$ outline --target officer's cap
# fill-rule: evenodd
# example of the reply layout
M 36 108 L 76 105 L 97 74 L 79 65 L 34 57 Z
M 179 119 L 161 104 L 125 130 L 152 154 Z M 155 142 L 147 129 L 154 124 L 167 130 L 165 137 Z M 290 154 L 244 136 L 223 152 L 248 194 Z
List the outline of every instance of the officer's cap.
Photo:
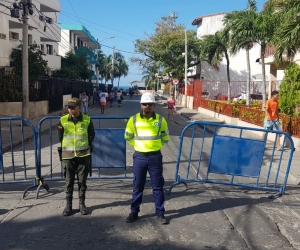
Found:
M 77 98 L 72 98 L 68 100 L 68 102 L 67 106 L 72 107 L 81 106 L 81 101 Z

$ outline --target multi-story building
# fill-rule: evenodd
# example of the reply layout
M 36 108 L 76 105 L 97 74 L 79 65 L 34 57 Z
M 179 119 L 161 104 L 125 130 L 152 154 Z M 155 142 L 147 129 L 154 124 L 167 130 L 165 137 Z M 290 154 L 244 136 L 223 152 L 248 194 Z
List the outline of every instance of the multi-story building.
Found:
M 59 45 L 59 55 L 64 57 L 67 52 L 71 51 L 75 53 L 81 53 L 83 52 L 87 54 L 87 58 L 88 66 L 89 70 L 91 70 L 93 75 L 92 80 L 96 80 L 95 71 L 96 61 L 97 59 L 95 51 L 98 47 L 98 42 L 84 26 L 80 24 L 60 24 L 61 30 L 61 41 Z
M 204 35 L 212 35 L 224 28 L 223 19 L 226 13 L 219 13 L 217 14 L 207 15 L 198 17 L 193 20 L 192 25 L 197 25 L 197 36 L 200 40 Z M 218 71 L 214 70 L 207 62 L 201 62 L 201 66 L 194 67 L 189 74 L 192 76 L 200 76 L 206 80 L 219 81 L 227 81 L 226 60 L 224 57 L 223 60 L 220 64 Z M 241 49 L 236 55 L 230 55 L 230 75 L 231 81 L 247 81 L 248 74 L 247 71 L 246 50 Z M 250 51 L 250 61 L 251 77 L 251 81 L 258 82 L 263 80 L 262 73 L 262 67 L 260 57 L 260 45 L 256 43 Z M 272 74 L 271 67 L 269 64 L 266 64 L 266 80 L 270 83 L 275 80 Z M 283 77 L 283 70 L 280 69 L 276 70 L 276 80 L 281 80 Z M 270 86 L 272 84 L 266 84 Z M 269 92 L 269 89 L 266 90 Z
M 28 45 L 36 44 L 45 54 L 43 57 L 48 63 L 48 67 L 47 72 L 50 76 L 52 71 L 61 68 L 61 59 L 58 53 L 58 44 L 60 41 L 60 29 L 58 25 L 58 13 L 61 11 L 60 2 L 56 0 L 33 0 L 33 14 L 28 16 Z M 19 3 L 14 0 L 1 1 L 0 10 L 0 67 L 6 71 L 10 71 L 10 56 L 13 48 L 17 48 L 22 42 L 22 29 L 23 25 L 22 20 L 22 12 L 20 9 L 20 18 L 15 18 L 11 17 L 10 9 L 13 9 L 13 3 Z

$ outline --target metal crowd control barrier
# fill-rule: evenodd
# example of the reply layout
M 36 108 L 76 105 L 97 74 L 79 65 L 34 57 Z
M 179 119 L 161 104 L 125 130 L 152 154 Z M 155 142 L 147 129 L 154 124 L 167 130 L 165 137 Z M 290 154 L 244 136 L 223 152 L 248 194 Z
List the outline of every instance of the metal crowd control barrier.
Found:
M 126 154 L 126 143 L 124 137 L 125 126 L 128 116 L 91 116 L 95 130 L 95 138 L 93 142 L 93 150 L 91 163 L 93 174 L 97 173 L 97 176 L 88 177 L 90 179 L 128 179 L 134 177 L 127 174 Z M 37 172 L 40 180 L 36 195 L 38 196 L 40 188 L 44 187 L 47 191 L 50 187 L 44 181 L 56 180 L 54 181 L 64 180 L 62 164 L 59 160 L 57 149 L 60 145 L 57 134 L 57 125 L 61 116 L 47 116 L 40 120 L 38 127 L 37 153 L 39 165 Z M 117 121 L 112 124 L 109 120 Z M 46 130 L 48 131 L 48 133 L 42 132 Z
M 274 195 L 271 195 L 272 198 L 284 194 L 288 178 L 294 150 L 294 146 L 292 138 L 287 134 L 283 132 L 219 124 L 198 121 L 190 124 L 185 127 L 181 133 L 174 184 L 169 189 L 169 194 L 175 185 L 183 184 L 187 187 L 187 182 L 198 182 L 205 183 L 220 184 L 273 191 L 278 192 Z M 278 151 L 275 143 L 278 136 L 281 136 L 281 141 L 284 145 L 289 144 L 289 148 Z M 253 132 L 266 132 L 266 140 L 258 138 L 253 139 Z M 275 141 L 271 146 L 267 139 L 271 134 L 275 135 Z M 222 134 L 222 127 L 224 132 L 226 129 L 228 133 Z
M 23 193 L 23 199 L 29 189 L 37 185 L 38 181 L 37 174 L 38 165 L 36 141 L 37 141 L 37 134 L 33 125 L 27 120 L 21 117 L 2 117 L 0 120 L 0 173 L 2 177 L 0 181 L 0 184 L 8 184 L 32 182 L 33 186 L 27 187 Z M 24 143 L 28 140 L 32 140 L 31 143 Z

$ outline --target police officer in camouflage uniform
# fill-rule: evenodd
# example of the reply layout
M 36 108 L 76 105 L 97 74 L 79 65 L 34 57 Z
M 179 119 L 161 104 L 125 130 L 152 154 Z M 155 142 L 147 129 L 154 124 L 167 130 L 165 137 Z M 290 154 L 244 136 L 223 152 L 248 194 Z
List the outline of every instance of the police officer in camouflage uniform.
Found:
M 61 143 L 61 157 L 64 170 L 65 182 L 66 206 L 63 212 L 64 217 L 72 214 L 72 206 L 73 190 L 75 178 L 75 174 L 77 173 L 79 197 L 79 208 L 82 215 L 89 214 L 85 205 L 86 182 L 90 167 L 91 144 L 94 139 L 95 135 L 93 124 L 89 116 L 81 113 L 81 101 L 77 98 L 71 98 L 68 102 L 68 114 L 61 117 L 58 127 L 58 136 Z

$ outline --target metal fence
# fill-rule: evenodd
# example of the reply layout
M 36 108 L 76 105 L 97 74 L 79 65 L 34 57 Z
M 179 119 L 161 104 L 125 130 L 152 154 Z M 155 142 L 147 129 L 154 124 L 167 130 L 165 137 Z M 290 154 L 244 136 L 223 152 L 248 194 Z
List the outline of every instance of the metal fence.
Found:
M 228 90 L 227 92 L 228 85 L 228 81 L 213 81 L 203 80 L 202 83 L 202 92 L 205 93 L 205 97 L 206 99 L 210 99 L 227 100 Z M 246 87 L 247 89 L 247 81 L 232 81 L 230 82 L 231 94 L 231 99 L 242 93 L 246 93 L 247 92 Z M 250 94 L 252 95 L 253 99 L 257 100 L 261 99 L 260 95 L 262 95 L 263 85 L 263 81 L 251 81 L 250 86 Z M 272 90 L 279 89 L 279 87 L 282 81 L 277 80 L 279 81 L 272 81 Z M 266 81 L 266 90 L 268 96 L 269 82 L 269 80 L 267 83 Z
M 29 78 L 29 101 L 33 102 L 42 101 L 48 101 L 49 107 L 49 112 L 57 111 L 62 109 L 63 103 L 63 95 L 71 94 L 74 97 L 79 97 L 80 93 L 85 92 L 92 94 L 93 92 L 93 84 L 90 82 L 78 81 L 74 81 L 67 79 L 56 78 L 50 77 L 39 77 L 35 78 Z M 0 102 L 22 102 L 22 78 L 18 76 L 12 75 L 0 75 Z

